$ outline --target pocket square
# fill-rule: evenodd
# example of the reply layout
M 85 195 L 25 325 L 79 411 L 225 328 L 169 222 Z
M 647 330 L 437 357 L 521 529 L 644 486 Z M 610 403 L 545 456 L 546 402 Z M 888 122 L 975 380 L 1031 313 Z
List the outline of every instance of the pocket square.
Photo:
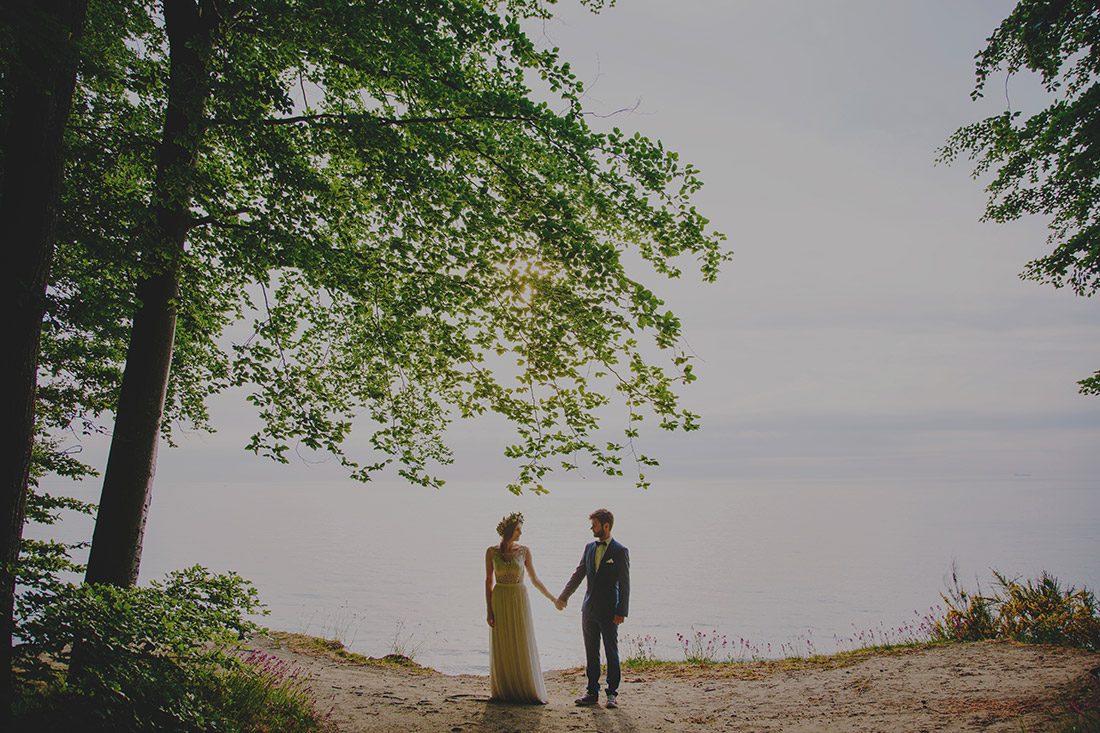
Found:
M 613 564 L 614 562 L 614 560 L 612 559 L 608 559 L 604 561 L 603 560 L 603 564 Z

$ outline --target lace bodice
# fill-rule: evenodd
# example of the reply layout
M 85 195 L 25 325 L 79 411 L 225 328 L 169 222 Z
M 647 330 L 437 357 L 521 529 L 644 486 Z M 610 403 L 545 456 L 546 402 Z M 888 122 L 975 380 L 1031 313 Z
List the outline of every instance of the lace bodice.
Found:
M 499 547 L 493 547 L 492 552 L 495 581 L 499 584 L 517 584 L 523 582 L 526 554 L 525 548 L 520 548 L 513 558 L 506 560 L 502 555 Z

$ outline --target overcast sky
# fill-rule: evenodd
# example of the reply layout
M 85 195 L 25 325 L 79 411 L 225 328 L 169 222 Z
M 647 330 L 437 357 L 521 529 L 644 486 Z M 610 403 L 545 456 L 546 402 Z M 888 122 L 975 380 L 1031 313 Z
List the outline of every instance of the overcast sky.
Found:
M 698 381 L 684 391 L 685 405 L 702 415 L 703 430 L 687 435 L 661 436 L 640 447 L 661 460 L 661 469 L 649 472 L 656 488 L 694 479 L 755 478 L 1004 479 L 1023 474 L 1050 479 L 1095 480 L 1100 473 L 1100 399 L 1078 395 L 1076 382 L 1100 368 L 1100 303 L 1017 278 L 1025 263 L 1047 251 L 1045 222 L 1036 220 L 1000 225 L 979 223 L 986 197 L 965 163 L 935 166 L 936 150 L 959 125 L 1002 111 L 1007 103 L 1004 78 L 993 81 L 987 99 L 972 103 L 973 56 L 1015 3 L 1002 0 L 626 0 L 596 16 L 564 0 L 557 19 L 534 26 L 538 43 L 558 47 L 587 87 L 586 107 L 601 116 L 632 109 L 591 124 L 640 130 L 701 168 L 705 185 L 696 203 L 736 253 L 716 285 L 704 286 L 687 266 L 680 282 L 646 278 L 681 318 L 686 342 L 697 356 Z M 214 401 L 215 436 L 180 436 L 180 449 L 162 449 L 157 484 L 342 481 L 336 465 L 277 467 L 242 450 L 254 423 L 241 393 Z M 515 471 L 500 454 L 510 436 L 485 421 L 453 431 L 457 463 L 441 472 L 454 486 L 474 480 L 505 485 Z M 1041 98 L 1027 79 L 1006 88 L 1014 110 L 1034 108 Z M 379 483 L 400 483 L 393 473 Z
M 1100 304 L 1017 277 L 1025 263 L 1047 250 L 1044 220 L 1002 225 L 981 223 L 985 183 L 972 180 L 966 162 L 935 166 L 936 150 L 959 125 L 1011 108 L 1033 110 L 1043 100 L 1033 79 L 992 81 L 986 100 L 973 103 L 974 55 L 1015 3 L 1002 1 L 701 1 L 628 0 L 599 16 L 572 12 L 542 30 L 588 84 L 588 107 L 604 114 L 637 104 L 636 112 L 615 116 L 613 123 L 660 139 L 703 170 L 699 206 L 736 252 L 717 286 L 701 286 L 687 273 L 681 283 L 656 288 L 682 317 L 686 338 L 701 360 L 686 402 L 704 414 L 704 430 L 659 451 L 667 476 L 1002 476 L 1096 477 L 1100 462 L 1100 400 L 1079 395 L 1075 382 L 1100 368 Z

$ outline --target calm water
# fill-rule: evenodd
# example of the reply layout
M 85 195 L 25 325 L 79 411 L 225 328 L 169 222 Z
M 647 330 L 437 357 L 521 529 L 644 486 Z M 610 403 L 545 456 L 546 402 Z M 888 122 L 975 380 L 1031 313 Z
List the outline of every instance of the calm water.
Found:
M 496 540 L 495 525 L 503 515 L 519 509 L 526 515 L 524 542 L 532 548 L 537 573 L 554 594 L 560 591 L 590 538 L 587 515 L 601 505 L 613 509 L 617 519 L 613 536 L 631 549 L 632 612 L 620 635 L 656 639 L 655 652 L 669 659 L 683 656 L 677 637 L 694 629 L 749 641 L 765 655 L 780 656 L 781 646 L 809 637 L 818 651 L 831 651 L 835 640 L 882 625 L 889 629 L 910 624 L 937 602 L 954 562 L 966 586 L 990 580 L 989 567 L 1031 578 L 1046 569 L 1068 583 L 1100 590 L 1100 482 L 1055 482 L 1021 478 L 997 482 L 770 482 L 698 483 L 646 491 L 586 484 L 558 485 L 549 496 L 513 497 L 503 489 L 452 485 L 441 491 L 376 485 L 170 485 L 158 488 L 148 526 L 142 569 L 143 581 L 197 562 L 219 571 L 233 570 L 254 581 L 271 612 L 263 623 L 272 628 L 340 638 L 354 651 L 377 656 L 402 646 L 424 664 L 449 673 L 487 673 L 489 633 L 485 620 L 483 550 Z M 578 615 L 582 589 L 563 613 L 530 587 L 543 669 L 583 665 Z

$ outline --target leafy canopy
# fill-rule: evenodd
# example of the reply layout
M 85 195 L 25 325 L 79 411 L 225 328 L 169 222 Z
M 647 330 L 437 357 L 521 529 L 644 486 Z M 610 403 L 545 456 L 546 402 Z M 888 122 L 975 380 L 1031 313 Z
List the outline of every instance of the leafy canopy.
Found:
M 1027 118 L 1012 110 L 957 129 L 940 151 L 940 161 L 950 162 L 963 155 L 976 162 L 974 177 L 993 171 L 994 176 L 987 188 L 989 199 L 983 221 L 1005 222 L 1036 213 L 1049 217 L 1052 253 L 1028 264 L 1021 276 L 1061 287 L 1069 286 L 1076 295 L 1091 296 L 1100 286 L 1100 46 L 1100 6 L 1091 0 L 1022 0 L 994 33 L 976 59 L 977 82 L 972 97 L 981 97 L 991 76 L 1002 70 L 1011 76 L 1026 69 L 1039 75 L 1046 91 L 1056 99 L 1045 109 Z M 1082 393 L 1100 394 L 1100 371 L 1080 383 Z
M 332 453 L 360 480 L 396 461 L 401 475 L 420 484 L 439 485 L 428 465 L 451 460 L 442 436 L 451 419 L 495 411 L 510 420 L 519 435 L 505 453 L 521 463 L 514 492 L 533 487 L 554 463 L 569 470 L 585 454 L 604 472 L 617 474 L 646 411 L 665 429 L 693 429 L 697 417 L 677 407 L 675 387 L 693 379 L 689 357 L 678 348 L 679 321 L 649 289 L 629 274 L 622 255 L 631 249 L 663 276 L 679 277 L 681 255 L 693 256 L 705 281 L 712 281 L 729 254 L 689 199 L 700 187 L 696 169 L 641 134 L 590 129 L 581 106 L 583 86 L 553 49 L 539 49 L 522 30 L 524 16 L 546 16 L 549 4 L 512 1 L 510 16 L 481 1 L 203 0 L 201 10 L 216 13 L 198 165 L 172 184 L 191 212 L 179 300 L 179 321 L 168 407 L 169 418 L 207 426 L 204 397 L 231 386 L 245 386 L 264 423 L 248 447 L 281 462 L 301 448 Z M 148 227 L 157 141 L 166 101 L 170 44 L 155 4 L 134 0 L 127 4 L 93 2 L 90 35 L 70 136 L 70 185 L 49 319 L 47 394 L 67 393 L 57 423 L 101 414 L 123 359 L 126 329 L 136 307 L 132 283 L 158 261 L 142 234 Z M 627 426 L 621 442 L 598 441 L 600 414 L 618 393 Z M 370 421 L 370 438 L 351 447 L 351 428 Z M 227 327 L 251 321 L 247 334 L 231 339 Z M 651 364 L 648 355 L 663 353 L 666 366 Z M 655 462 L 636 454 L 639 467 Z

